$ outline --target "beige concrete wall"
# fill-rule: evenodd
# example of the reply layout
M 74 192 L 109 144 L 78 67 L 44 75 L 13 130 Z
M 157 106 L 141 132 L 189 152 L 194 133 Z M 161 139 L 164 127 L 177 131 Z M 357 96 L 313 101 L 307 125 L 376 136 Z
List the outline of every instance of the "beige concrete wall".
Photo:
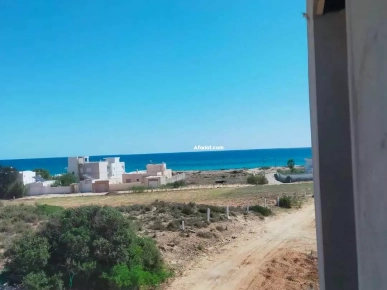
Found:
M 139 173 L 126 173 L 122 175 L 122 182 L 124 183 L 128 183 L 127 180 L 130 179 L 131 179 L 131 183 L 136 182 L 140 182 L 143 183 L 145 177 L 149 176 L 149 174 Z M 138 178 L 138 181 L 137 180 Z
M 158 171 L 159 172 L 165 173 L 164 172 L 166 169 L 166 164 L 147 164 L 146 169 L 147 167 L 147 173 L 151 175 L 157 175 Z

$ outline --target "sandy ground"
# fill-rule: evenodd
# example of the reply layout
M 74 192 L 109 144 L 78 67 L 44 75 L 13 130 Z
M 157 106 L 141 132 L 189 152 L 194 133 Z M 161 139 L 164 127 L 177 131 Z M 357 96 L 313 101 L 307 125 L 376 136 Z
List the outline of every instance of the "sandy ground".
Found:
M 274 289 L 282 290 L 287 289 L 308 289 L 310 283 L 315 284 L 314 289 L 319 289 L 316 285 L 317 263 L 315 258 L 308 259 L 306 254 L 316 250 L 316 243 L 314 215 L 314 206 L 311 199 L 299 210 L 282 214 L 259 223 L 243 233 L 232 242 L 222 247 L 215 253 L 202 258 L 186 270 L 181 277 L 176 278 L 170 285 L 169 290 L 208 290 L 212 289 L 227 290 Z M 274 278 L 270 273 L 275 272 Z M 306 273 L 297 273 L 301 270 Z M 282 259 L 281 263 L 275 262 Z

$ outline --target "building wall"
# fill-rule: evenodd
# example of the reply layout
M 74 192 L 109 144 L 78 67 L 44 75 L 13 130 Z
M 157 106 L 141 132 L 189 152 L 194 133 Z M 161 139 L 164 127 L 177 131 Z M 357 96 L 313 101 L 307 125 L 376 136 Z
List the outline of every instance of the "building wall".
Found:
M 108 172 L 109 178 L 113 178 L 123 176 L 121 175 L 125 173 L 125 163 L 123 162 L 118 162 L 114 163 L 109 163 L 108 166 Z
M 387 221 L 387 196 L 386 192 L 387 184 L 386 172 L 387 162 L 387 0 L 381 0 L 367 1 L 363 0 L 346 1 L 348 18 L 347 23 L 349 70 L 349 84 L 351 108 L 352 156 L 354 189 L 356 230 L 356 242 L 358 254 L 359 289 L 386 289 L 387 281 L 387 233 L 385 229 Z
M 24 185 L 32 183 L 36 182 L 35 181 L 34 177 L 36 176 L 36 173 L 32 171 L 23 171 L 19 172 L 19 178 L 18 176 L 19 181 L 23 183 Z
M 85 174 L 93 178 L 98 179 L 108 179 L 108 172 L 107 167 L 108 163 L 104 161 L 100 161 L 102 162 L 92 162 L 86 163 L 82 165 L 82 174 Z
M 126 173 L 122 175 L 122 182 L 125 183 L 129 183 L 128 180 L 129 179 L 130 179 L 130 183 L 136 182 L 140 182 L 143 183 L 145 177 L 149 176 L 149 174 L 145 173 Z
M 164 172 L 166 169 L 166 164 L 164 163 L 160 164 L 147 164 L 146 169 L 147 167 L 147 173 L 151 175 L 157 175 L 158 172 L 164 173 Z
M 68 160 L 67 172 L 72 174 L 73 173 L 75 174 L 73 175 L 79 176 L 78 159 L 78 157 L 69 157 Z
M 90 180 L 81 180 L 79 184 L 79 188 L 80 192 L 84 193 L 87 192 L 92 192 L 92 181 Z

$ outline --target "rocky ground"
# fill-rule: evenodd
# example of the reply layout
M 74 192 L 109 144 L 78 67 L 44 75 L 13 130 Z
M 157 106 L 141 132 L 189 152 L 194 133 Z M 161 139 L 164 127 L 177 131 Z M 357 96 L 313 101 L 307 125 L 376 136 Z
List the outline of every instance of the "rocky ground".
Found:
M 216 181 L 222 181 L 228 184 L 247 184 L 247 177 L 251 174 L 255 174 L 260 173 L 264 174 L 268 178 L 269 184 L 279 184 L 279 182 L 275 180 L 274 175 L 278 169 L 286 169 L 283 167 L 268 167 L 264 168 L 243 169 L 223 170 L 219 170 L 197 171 L 183 171 L 186 175 L 186 183 L 192 185 L 200 185 L 215 184 Z

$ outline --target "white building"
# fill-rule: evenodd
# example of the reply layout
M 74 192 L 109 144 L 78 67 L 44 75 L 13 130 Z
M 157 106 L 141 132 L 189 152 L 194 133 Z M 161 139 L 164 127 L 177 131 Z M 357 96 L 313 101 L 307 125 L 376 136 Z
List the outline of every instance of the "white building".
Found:
M 122 175 L 125 171 L 125 163 L 119 161 L 120 157 L 113 157 L 105 158 L 104 161 L 90 162 L 89 156 L 84 156 L 80 157 L 68 157 L 68 165 L 67 169 L 68 173 L 74 174 L 80 180 L 88 179 L 93 180 L 108 180 L 112 183 L 122 183 Z
M 18 180 L 24 184 L 25 185 L 32 183 L 33 183 L 37 180 L 35 180 L 36 174 L 34 171 L 20 171 L 19 173 Z

